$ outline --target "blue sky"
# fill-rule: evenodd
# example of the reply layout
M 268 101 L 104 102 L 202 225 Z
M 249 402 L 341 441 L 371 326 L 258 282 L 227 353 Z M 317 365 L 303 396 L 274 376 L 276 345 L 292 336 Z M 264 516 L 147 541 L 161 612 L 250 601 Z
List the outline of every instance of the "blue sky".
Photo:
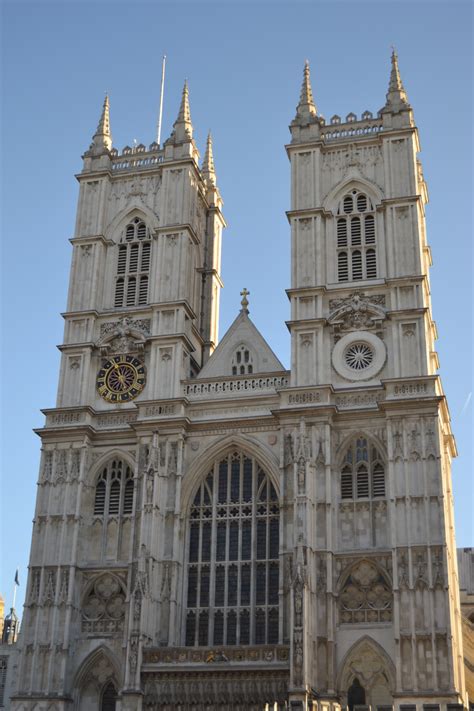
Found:
M 441 373 L 460 454 L 453 467 L 457 540 L 459 546 L 473 545 L 472 432 L 472 290 L 472 212 L 472 8 L 470 2 L 305 2 L 301 1 L 143 2 L 37 2 L 2 3 L 3 149 L 2 187 L 3 273 L 2 283 L 3 411 L 2 564 L 0 590 L 9 604 L 15 568 L 20 567 L 19 603 L 24 595 L 41 442 L 31 429 L 42 426 L 41 408 L 54 407 L 63 324 L 60 314 L 65 308 L 77 195 L 75 175 L 81 168 L 81 157 L 95 131 L 105 90 L 110 93 L 113 143 L 119 149 L 135 140 L 149 145 L 155 137 L 162 53 L 168 56 L 162 138 L 167 138 L 177 113 L 183 80 L 188 78 L 195 137 L 202 154 L 208 129 L 213 129 L 216 170 L 229 226 L 224 235 L 222 274 L 225 285 L 221 300 L 221 336 L 238 312 L 242 286 L 250 289 L 250 315 L 285 365 L 289 363 L 288 304 L 285 289 L 289 287 L 289 230 L 284 210 L 289 209 L 289 169 L 284 147 L 299 95 L 304 59 L 310 60 L 315 100 L 323 116 L 378 109 L 385 103 L 391 44 L 397 48 L 402 76 L 420 131 L 423 164 L 430 195 L 426 219 L 434 262 L 431 274 L 433 313 L 438 326 Z

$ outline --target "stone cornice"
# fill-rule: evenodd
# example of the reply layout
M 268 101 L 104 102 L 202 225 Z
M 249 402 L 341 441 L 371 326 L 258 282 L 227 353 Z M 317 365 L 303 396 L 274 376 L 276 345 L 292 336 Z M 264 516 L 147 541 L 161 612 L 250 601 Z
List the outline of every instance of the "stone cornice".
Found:
M 301 326 L 302 329 L 306 328 L 310 326 L 325 326 L 328 320 L 324 317 L 316 318 L 301 319 L 297 319 L 285 321 L 285 323 L 289 331 L 291 332 L 292 328 L 295 327 Z
M 135 307 L 114 308 L 101 311 L 100 312 L 94 309 L 62 312 L 61 316 L 65 319 L 92 316 L 98 319 L 100 318 L 119 319 L 124 316 L 136 316 L 142 314 L 145 316 L 150 316 L 156 311 L 163 309 L 169 310 L 170 307 L 183 307 L 191 320 L 197 319 L 197 315 L 186 300 L 177 300 L 175 301 L 163 301 Z
M 198 245 L 201 244 L 201 239 L 199 238 L 191 224 L 187 223 L 181 223 L 177 224 L 165 225 L 159 227 L 154 230 L 153 235 L 153 239 L 157 239 L 161 235 L 174 234 L 185 231 L 189 234 L 194 244 Z
M 333 420 L 334 416 L 365 418 L 382 413 L 388 418 L 406 415 L 434 415 L 441 407 L 441 419 L 444 429 L 444 438 L 452 457 L 456 455 L 455 443 L 451 432 L 449 415 L 438 375 L 428 375 L 421 377 L 391 378 L 369 384 L 353 385 L 336 388 L 329 384 L 294 387 L 275 384 L 273 388 L 264 390 L 232 392 L 218 390 L 218 398 L 214 391 L 200 393 L 197 399 L 192 400 L 192 394 L 165 400 L 141 400 L 125 408 L 115 406 L 108 410 L 99 410 L 86 406 L 44 409 L 47 421 L 45 427 L 34 431 L 44 438 L 63 441 L 88 436 L 91 442 L 100 442 L 106 437 L 108 442 L 134 432 L 140 436 L 148 436 L 157 429 L 180 434 L 211 429 L 220 431 L 245 427 L 273 428 L 277 424 L 293 423 L 296 419 L 306 414 L 324 421 Z M 184 387 L 196 384 L 195 380 L 183 381 Z M 222 384 L 216 379 L 212 379 L 216 386 Z
M 286 215 L 289 223 L 291 224 L 291 218 L 308 218 L 312 216 L 316 216 L 321 215 L 325 217 L 330 218 L 334 216 L 332 212 L 326 210 L 322 207 L 316 207 L 312 208 L 304 208 L 286 211 Z
M 422 201 L 422 196 L 419 194 L 413 194 L 411 195 L 382 198 L 381 203 L 377 208 L 378 211 L 381 211 L 385 206 L 390 205 L 402 205 L 406 203 L 416 203 Z
M 114 241 L 106 238 L 103 234 L 98 234 L 96 235 L 90 235 L 76 236 L 69 239 L 70 243 L 73 245 L 82 245 L 93 244 L 99 242 L 106 246 L 111 246 L 116 245 Z
M 219 273 L 217 269 L 211 268 L 210 269 L 204 268 L 198 268 L 195 270 L 199 273 L 207 275 L 212 276 L 216 279 L 220 287 L 223 288 L 224 286 L 223 282 Z

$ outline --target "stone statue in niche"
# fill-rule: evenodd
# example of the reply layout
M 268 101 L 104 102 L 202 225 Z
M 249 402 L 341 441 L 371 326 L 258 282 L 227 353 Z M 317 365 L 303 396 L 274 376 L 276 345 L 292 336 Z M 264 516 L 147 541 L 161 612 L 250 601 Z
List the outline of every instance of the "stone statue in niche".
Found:
M 147 504 L 151 504 L 153 500 L 154 480 L 154 476 L 153 471 L 149 471 L 147 474 L 146 483 L 146 502 Z
M 304 493 L 305 488 L 306 468 L 306 463 L 304 457 L 299 457 L 301 458 L 298 460 L 297 469 L 298 493 Z
M 137 667 L 138 659 L 138 653 L 139 641 L 137 635 L 132 635 L 130 641 L 129 660 L 130 676 L 133 677 L 135 676 Z

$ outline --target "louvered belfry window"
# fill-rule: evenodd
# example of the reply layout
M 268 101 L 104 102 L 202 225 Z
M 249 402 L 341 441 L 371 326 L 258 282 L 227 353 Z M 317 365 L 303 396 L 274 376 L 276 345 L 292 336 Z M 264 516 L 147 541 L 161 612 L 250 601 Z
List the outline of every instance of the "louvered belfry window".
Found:
M 134 488 L 133 475 L 129 466 L 123 461 L 117 458 L 110 461 L 103 468 L 98 479 L 96 487 L 94 505 L 94 515 L 107 516 L 114 516 L 129 515 L 133 513 Z
M 337 209 L 336 224 L 337 277 L 339 282 L 354 281 L 377 278 L 377 271 L 375 221 L 375 211 L 372 201 L 364 194 L 356 190 L 353 190 L 343 198 Z
M 188 545 L 185 638 L 186 646 L 273 644 L 279 641 L 279 505 L 276 491 L 268 476 L 254 459 L 240 452 L 233 452 L 215 463 L 196 493 L 191 509 Z
M 377 449 L 369 444 L 366 438 L 357 438 L 347 450 L 341 471 L 341 499 L 358 499 L 385 498 L 385 478 L 384 465 Z
M 137 217 L 126 227 L 118 248 L 114 306 L 118 308 L 122 307 L 143 305 L 148 303 L 148 290 L 151 253 L 151 244 L 149 231 L 143 221 Z

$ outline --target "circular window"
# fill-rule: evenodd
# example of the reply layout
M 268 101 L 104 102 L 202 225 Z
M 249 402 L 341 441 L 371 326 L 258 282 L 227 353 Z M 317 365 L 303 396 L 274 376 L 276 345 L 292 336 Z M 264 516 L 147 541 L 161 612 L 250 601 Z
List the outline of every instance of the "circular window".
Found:
M 368 380 L 377 375 L 385 364 L 386 356 L 386 349 L 383 341 L 372 333 L 361 331 L 345 334 L 335 345 L 332 355 L 332 363 L 335 370 L 344 378 L 351 381 Z
M 356 343 L 349 346 L 344 353 L 344 360 L 348 367 L 358 371 L 364 370 L 370 366 L 374 358 L 374 350 L 366 343 Z

